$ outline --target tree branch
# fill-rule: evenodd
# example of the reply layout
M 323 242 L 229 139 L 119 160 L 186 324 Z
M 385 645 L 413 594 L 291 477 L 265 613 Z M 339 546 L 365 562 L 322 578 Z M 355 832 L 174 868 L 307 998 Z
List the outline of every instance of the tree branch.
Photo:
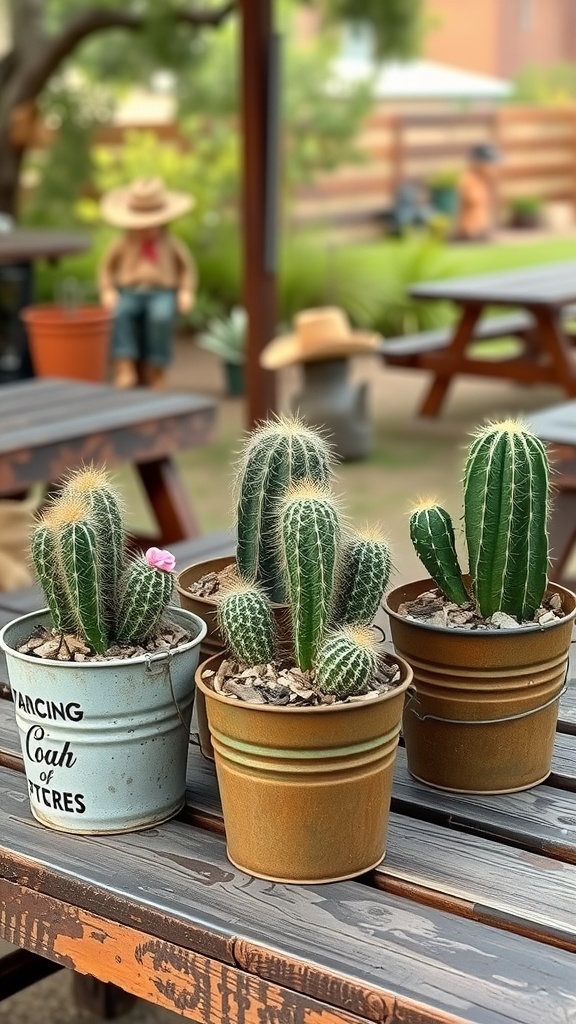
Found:
M 18 91 L 17 101 L 22 102 L 36 97 L 66 57 L 86 38 L 96 33 L 113 28 L 124 28 L 131 31 L 141 30 L 146 20 L 145 16 L 116 9 L 92 8 L 78 13 L 69 20 L 57 37 L 47 43 L 42 54 L 38 55 L 21 82 Z M 173 13 L 175 21 L 199 28 L 206 27 L 216 27 L 230 15 L 236 6 L 235 0 L 229 0 L 218 8 L 201 10 L 184 8 Z

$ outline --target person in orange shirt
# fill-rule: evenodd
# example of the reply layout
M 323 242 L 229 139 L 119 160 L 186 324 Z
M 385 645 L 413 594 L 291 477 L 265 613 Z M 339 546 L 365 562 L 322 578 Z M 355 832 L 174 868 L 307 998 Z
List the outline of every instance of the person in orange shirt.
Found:
M 479 144 L 471 150 L 469 167 L 463 172 L 458 183 L 459 206 L 456 223 L 456 239 L 481 241 L 488 238 L 494 226 L 494 169 L 499 157 L 497 149 L 489 144 Z
M 129 388 L 141 382 L 155 388 L 162 387 L 167 367 L 171 361 L 172 337 L 176 314 L 189 312 L 195 302 L 196 276 L 193 262 L 186 248 L 168 232 L 166 225 L 192 208 L 193 200 L 189 195 L 168 191 L 159 178 L 137 180 L 127 187 L 112 190 L 101 198 L 101 215 L 108 223 L 124 229 L 124 233 L 106 252 L 100 267 L 98 284 L 101 304 L 114 313 L 112 342 L 113 384 L 120 388 Z

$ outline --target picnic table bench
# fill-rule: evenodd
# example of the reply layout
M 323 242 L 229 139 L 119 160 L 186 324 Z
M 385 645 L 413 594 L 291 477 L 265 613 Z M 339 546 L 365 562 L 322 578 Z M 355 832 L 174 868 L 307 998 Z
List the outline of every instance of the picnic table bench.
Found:
M 571 684 L 562 702 L 553 774 L 535 790 L 504 796 L 468 796 L 435 791 L 410 778 L 402 748 L 397 758 L 387 854 L 381 866 L 358 880 L 315 886 L 282 885 L 251 878 L 227 862 L 221 808 L 213 766 L 202 759 L 194 735 L 190 744 L 187 803 L 177 819 L 142 833 L 83 839 L 46 830 L 30 816 L 19 745 L 9 700 L 0 702 L 0 936 L 51 962 L 97 978 L 203 1024 L 511 1024 L 566 1024 L 575 1017 L 576 1003 L 576 694 Z M 180 564 L 230 550 L 229 538 L 201 538 L 174 547 Z M 38 595 L 30 591 L 0 596 L 0 622 L 38 603 Z
M 421 332 L 401 338 L 390 339 L 382 343 L 381 353 L 386 364 L 429 370 L 434 377 L 420 409 L 420 416 L 437 416 L 453 378 L 460 374 L 468 374 L 509 379 L 523 383 L 554 383 L 571 396 L 576 396 L 576 368 L 571 357 L 571 340 L 564 325 L 573 315 L 573 306 L 576 301 L 576 261 L 548 265 L 423 283 L 410 287 L 411 297 L 431 300 L 450 301 L 458 307 L 459 315 L 453 327 Z M 512 335 L 522 341 L 521 351 L 515 357 L 479 358 L 468 350 L 474 341 L 487 341 Z M 487 309 L 498 306 L 512 310 L 504 315 L 493 317 L 484 316 Z
M 176 451 L 201 445 L 209 438 L 215 418 L 215 401 L 207 396 L 136 389 L 121 392 L 109 385 L 45 378 L 3 385 L 0 391 L 0 498 L 14 496 L 37 484 L 53 485 L 72 469 L 93 462 L 113 466 L 127 462 L 135 468 L 158 524 L 158 535 L 154 540 L 162 546 L 199 534 L 199 527 L 173 458 Z

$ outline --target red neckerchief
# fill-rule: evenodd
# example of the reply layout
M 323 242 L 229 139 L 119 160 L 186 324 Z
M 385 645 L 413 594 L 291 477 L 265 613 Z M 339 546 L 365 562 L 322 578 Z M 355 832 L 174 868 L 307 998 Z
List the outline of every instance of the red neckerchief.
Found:
M 153 238 L 142 240 L 140 247 L 140 254 L 142 258 L 149 262 L 154 263 L 158 263 L 158 251 L 157 240 Z

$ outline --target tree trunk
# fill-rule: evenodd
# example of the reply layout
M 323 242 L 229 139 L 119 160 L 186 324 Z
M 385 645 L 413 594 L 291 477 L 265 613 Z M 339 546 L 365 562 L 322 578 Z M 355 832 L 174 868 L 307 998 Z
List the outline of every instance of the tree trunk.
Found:
M 7 124 L 0 123 L 0 213 L 4 213 L 16 218 L 18 211 L 18 201 L 20 173 L 25 151 L 21 147 L 17 148 L 11 143 Z

